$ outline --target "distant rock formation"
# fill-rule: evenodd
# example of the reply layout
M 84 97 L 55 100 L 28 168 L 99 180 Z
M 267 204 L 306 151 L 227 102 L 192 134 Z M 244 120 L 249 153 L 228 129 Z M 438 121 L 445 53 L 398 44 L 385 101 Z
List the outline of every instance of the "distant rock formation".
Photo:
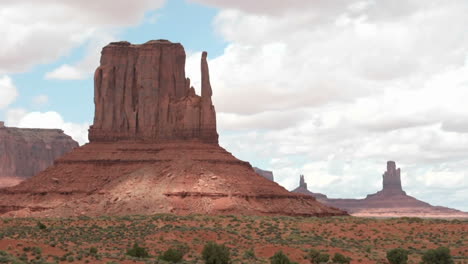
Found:
M 400 194 L 404 195 L 406 194 L 402 189 L 400 172 L 400 168 L 396 169 L 396 163 L 393 161 L 388 161 L 387 164 L 387 170 L 383 175 L 383 187 L 382 192 L 384 192 L 388 194 Z
M 196 95 L 185 75 L 185 52 L 181 44 L 158 39 L 138 46 L 125 42 L 111 43 L 102 50 L 101 64 L 95 73 L 95 120 L 89 131 L 90 143 L 76 149 L 57 160 L 54 166 L 14 187 L 0 189 L 0 215 L 13 216 L 55 216 L 151 214 L 160 213 L 191 214 L 227 214 L 321 216 L 347 215 L 344 211 L 323 205 L 310 196 L 291 193 L 276 183 L 259 176 L 247 162 L 241 161 L 218 145 L 215 110 L 211 100 L 212 90 L 210 85 L 206 51 L 202 55 L 201 61 L 202 83 L 201 96 Z
M 63 131 L 58 129 L 29 129 L 25 128 L 5 127 L 4 122 L 0 122 L 0 187 L 5 187 L 15 185 L 22 181 L 35 175 L 53 164 L 54 160 L 66 153 L 70 152 L 74 148 L 78 147 L 78 143 L 69 136 L 63 133 Z
M 404 216 L 425 217 L 458 218 L 468 218 L 468 213 L 453 209 L 439 206 L 433 206 L 408 195 L 403 191 L 401 183 L 400 168 L 397 169 L 394 161 L 387 161 L 387 170 L 383 175 L 383 186 L 382 190 L 374 194 L 370 194 L 364 199 L 342 199 L 328 198 L 325 194 L 315 193 L 309 191 L 302 175 L 300 179 L 300 186 L 292 192 L 311 195 L 321 202 L 330 206 L 342 209 L 355 216 L 378 217 L 400 217 Z
M 95 112 L 94 123 L 89 130 L 89 142 L 95 142 L 125 140 L 137 140 L 158 142 L 174 140 L 199 139 L 207 143 L 218 143 L 215 110 L 211 100 L 212 92 L 210 83 L 206 52 L 202 53 L 201 68 L 201 96 L 197 96 L 194 89 L 190 84 L 190 79 L 185 77 L 185 62 L 186 58 L 183 46 L 179 43 L 174 43 L 164 40 L 147 41 L 144 45 L 133 45 L 128 42 L 115 42 L 108 45 L 102 50 L 101 64 L 95 73 Z
M 299 193 L 312 196 L 316 198 L 319 201 L 326 200 L 327 198 L 327 196 L 323 194 L 319 193 L 315 193 L 308 190 L 307 183 L 305 182 L 304 175 L 300 175 L 299 187 L 298 187 L 291 192 L 298 193 Z
M 272 171 L 263 170 L 259 168 L 255 167 L 253 167 L 254 171 L 261 176 L 271 181 L 274 181 L 274 176 Z

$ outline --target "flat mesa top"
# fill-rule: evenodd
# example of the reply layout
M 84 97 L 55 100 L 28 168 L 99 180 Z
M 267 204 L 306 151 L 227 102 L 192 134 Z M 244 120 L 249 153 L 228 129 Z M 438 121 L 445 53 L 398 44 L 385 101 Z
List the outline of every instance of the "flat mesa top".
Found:
M 164 39 L 160 39 L 156 40 L 151 40 L 146 42 L 142 44 L 133 44 L 127 41 L 110 42 L 108 46 L 107 44 L 107 47 L 111 46 L 130 47 L 138 47 L 148 45 L 181 45 L 180 43 L 176 42 L 172 42 L 168 40 Z

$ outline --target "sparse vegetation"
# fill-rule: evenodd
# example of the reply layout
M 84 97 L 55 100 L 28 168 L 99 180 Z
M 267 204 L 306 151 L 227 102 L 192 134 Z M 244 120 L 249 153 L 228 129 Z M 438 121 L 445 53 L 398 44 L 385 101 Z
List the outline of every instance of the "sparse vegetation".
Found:
M 205 264 L 228 264 L 230 261 L 230 252 L 228 248 L 224 245 L 220 245 L 214 242 L 210 241 L 205 246 L 202 253 L 202 256 L 205 262 Z
M 335 253 L 335 254 L 332 260 L 334 263 L 349 264 L 352 259 L 349 257 L 347 257 L 340 253 Z
M 277 252 L 270 258 L 270 263 L 273 264 L 293 264 L 295 263 L 291 262 L 289 258 L 281 251 Z
M 393 249 L 387 252 L 387 259 L 390 263 L 391 264 L 406 264 L 408 260 L 408 251 L 404 249 L 398 248 L 394 249 Z
M 315 249 L 311 249 L 308 254 L 307 257 L 309 259 L 310 263 L 317 264 L 321 263 L 325 263 L 329 261 L 329 254 L 322 253 L 319 251 Z
M 445 247 L 440 247 L 436 249 L 431 249 L 425 252 L 422 257 L 422 264 L 453 264 L 454 262 L 450 253 L 449 249 Z
M 134 243 L 133 247 L 129 249 L 128 249 L 126 254 L 129 256 L 137 258 L 147 258 L 149 257 L 149 253 L 148 253 L 147 249 L 144 248 L 139 246 L 138 243 Z
M 185 253 L 180 250 L 175 248 L 169 248 L 168 250 L 163 253 L 159 258 L 168 262 L 175 263 L 182 261 L 184 254 Z
M 288 259 L 300 263 L 332 263 L 335 252 L 339 252 L 346 258 L 352 258 L 354 263 L 387 263 L 387 252 L 397 245 L 408 251 L 408 264 L 420 263 L 424 255 L 442 246 L 451 249 L 449 253 L 454 264 L 468 264 L 468 251 L 466 244 L 468 220 L 406 219 L 374 219 L 347 217 L 316 218 L 241 216 L 213 216 L 197 215 L 179 216 L 162 214 L 149 216 L 138 215 L 119 217 L 111 217 L 107 216 L 52 219 L 17 218 L 13 219 L 6 218 L 0 219 L 0 249 L 4 252 L 1 260 L 8 259 L 9 263 L 147 263 L 168 264 L 178 259 L 176 251 L 184 253 L 180 264 L 204 264 L 203 250 L 208 241 L 215 241 L 220 246 L 226 243 L 224 247 L 229 253 L 228 263 L 237 264 L 267 264 L 275 253 L 281 250 Z M 146 251 L 148 257 L 140 257 L 131 253 L 135 242 Z M 40 220 L 46 227 L 45 231 L 39 229 L 37 224 Z M 436 257 L 429 257 L 427 263 Z

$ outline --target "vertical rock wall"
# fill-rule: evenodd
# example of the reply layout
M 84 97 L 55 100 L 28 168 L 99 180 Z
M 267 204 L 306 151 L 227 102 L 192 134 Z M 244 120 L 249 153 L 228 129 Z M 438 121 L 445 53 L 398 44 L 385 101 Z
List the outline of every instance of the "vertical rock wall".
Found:
M 0 181 L 4 178 L 16 178 L 25 179 L 33 176 L 53 164 L 55 159 L 70 151 L 74 148 L 78 147 L 78 143 L 69 136 L 64 134 L 62 130 L 54 129 L 28 129 L 9 127 L 5 127 L 0 121 Z
M 405 192 L 402 189 L 401 181 L 400 168 L 396 169 L 396 163 L 393 161 L 388 161 L 387 164 L 387 170 L 383 175 L 383 187 L 382 191 L 385 192 L 394 193 L 396 194 Z
M 205 51 L 201 60 L 202 82 L 202 95 L 198 96 L 190 85 L 190 80 L 185 75 L 185 65 L 186 55 L 182 45 L 164 40 L 156 40 L 140 45 L 133 45 L 127 42 L 112 43 L 103 48 L 101 60 L 101 64 L 95 72 L 95 114 L 94 123 L 90 128 L 89 138 L 91 142 L 100 141 L 130 140 L 159 142 L 164 141 L 197 139 L 207 143 L 218 143 L 218 135 L 216 129 L 216 114 L 211 99 L 212 94 Z

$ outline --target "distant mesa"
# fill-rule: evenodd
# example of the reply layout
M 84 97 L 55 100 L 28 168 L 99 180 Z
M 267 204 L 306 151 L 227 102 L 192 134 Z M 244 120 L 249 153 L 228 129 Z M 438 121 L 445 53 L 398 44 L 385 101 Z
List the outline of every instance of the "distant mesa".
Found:
M 0 215 L 11 216 L 55 216 L 152 214 L 160 213 L 189 214 L 193 213 L 212 214 L 287 215 L 301 216 L 323 216 L 346 215 L 344 211 L 329 207 L 318 202 L 311 196 L 291 193 L 276 183 L 258 175 L 248 162 L 241 161 L 218 145 L 218 134 L 216 128 L 216 113 L 211 99 L 212 95 L 206 52 L 201 56 L 201 95 L 197 95 L 185 73 L 185 51 L 181 44 L 163 40 L 155 40 L 137 46 L 128 42 L 114 42 L 103 48 L 100 65 L 95 72 L 95 113 L 94 122 L 89 131 L 90 143 L 78 148 L 58 159 L 53 166 L 14 187 L 0 189 Z
M 354 216 L 381 217 L 399 217 L 403 216 L 426 217 L 461 218 L 468 218 L 468 213 L 453 209 L 439 206 L 433 206 L 408 195 L 402 190 L 400 168 L 397 169 L 395 161 L 387 161 L 387 168 L 382 177 L 383 186 L 382 190 L 374 194 L 370 194 L 364 199 L 339 199 L 329 198 L 323 194 L 310 192 L 301 174 L 299 187 L 292 191 L 296 193 L 306 194 L 314 197 L 319 201 L 330 206 L 342 209 Z
M 274 181 L 274 176 L 272 171 L 263 170 L 259 168 L 255 167 L 253 167 L 254 171 L 261 176 L 271 181 Z
M 28 178 L 29 178 L 44 170 L 53 164 L 54 160 L 78 147 L 78 143 L 59 129 L 32 129 L 26 128 L 6 127 L 3 121 L 0 121 L 0 188 L 4 187 L 13 186 Z

